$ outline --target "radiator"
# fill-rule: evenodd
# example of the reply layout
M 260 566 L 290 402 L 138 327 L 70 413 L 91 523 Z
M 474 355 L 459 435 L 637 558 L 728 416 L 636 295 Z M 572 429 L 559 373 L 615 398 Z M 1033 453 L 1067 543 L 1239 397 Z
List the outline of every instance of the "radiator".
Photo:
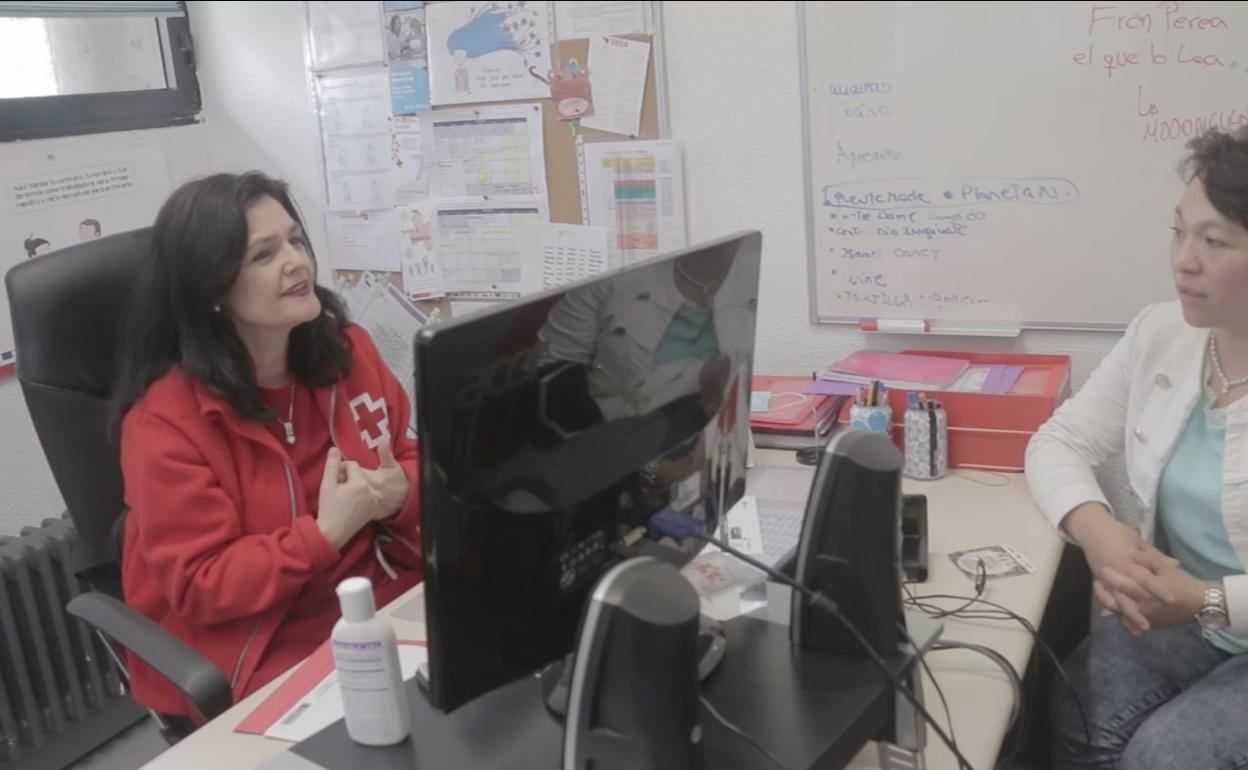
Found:
M 73 554 L 81 541 L 68 519 L 45 520 L 41 528 L 24 528 L 19 537 L 0 537 L 0 763 L 33 761 L 51 742 L 80 743 L 85 725 L 99 723 L 102 712 L 133 706 L 125 694 L 124 680 L 98 635 L 86 624 L 72 617 L 64 610 L 67 601 L 87 588 L 72 572 Z

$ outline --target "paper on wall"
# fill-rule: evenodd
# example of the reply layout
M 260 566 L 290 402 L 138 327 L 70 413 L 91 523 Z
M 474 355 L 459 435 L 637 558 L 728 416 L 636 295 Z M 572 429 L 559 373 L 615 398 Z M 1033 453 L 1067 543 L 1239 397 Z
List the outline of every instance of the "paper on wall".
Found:
M 603 273 L 607 268 L 607 242 L 609 234 L 607 227 L 586 226 L 549 223 L 522 226 L 519 231 L 524 265 L 541 264 L 541 272 L 526 275 L 526 292 L 559 286 Z
M 536 104 L 526 104 L 440 111 L 424 118 L 427 130 L 426 153 L 433 194 L 440 198 L 520 196 L 538 196 L 546 200 L 546 183 L 541 108 Z
M 402 61 L 421 68 L 427 66 L 427 47 L 426 12 L 423 7 L 398 10 L 384 9 L 382 33 L 385 41 L 386 60 L 391 63 Z
M 398 115 L 393 118 L 391 144 L 392 174 L 396 205 L 410 204 L 427 197 L 429 192 L 421 127 L 421 122 L 418 117 Z
M 679 144 L 671 140 L 630 142 L 586 143 L 582 146 L 582 175 L 584 214 L 587 224 L 606 226 L 612 231 L 609 243 L 609 267 L 613 269 L 686 246 L 683 194 L 683 171 Z
M 387 76 L 385 72 L 353 75 L 328 75 L 320 77 L 317 82 L 329 206 L 330 211 L 353 211 L 391 207 L 394 203 L 394 181 L 391 176 L 392 154 L 389 120 L 390 108 Z
M 550 97 L 549 86 L 543 81 L 551 67 L 551 42 L 549 2 L 466 2 L 457 0 L 429 5 L 426 9 L 429 39 L 429 70 L 432 102 L 435 106 Z
M 160 146 L 137 146 L 128 148 L 74 152 L 48 148 L 39 152 L 26 152 L 27 158 L 6 161 L 0 171 L 0 244 L 0 268 L 6 271 L 23 261 L 88 240 L 150 226 L 171 188 L 165 152 Z M 0 376 L 11 375 L 16 358 L 7 297 L 0 297 Z
M 405 297 L 402 290 L 386 279 L 366 271 L 360 275 L 355 290 L 345 295 L 351 319 L 367 330 L 383 359 L 403 387 L 413 407 L 411 422 L 408 427 L 409 434 L 414 435 L 416 422 L 414 374 L 415 370 L 413 342 L 416 334 L 428 321 L 427 316 Z
M 429 299 L 443 296 L 445 292 L 437 250 L 436 209 L 431 198 L 398 208 L 398 219 L 401 267 L 404 291 L 410 299 Z
M 330 212 L 325 215 L 331 263 L 336 270 L 364 270 L 397 271 L 401 269 L 397 237 L 398 229 L 398 214 L 393 208 L 361 212 Z
M 537 281 L 530 276 L 541 274 L 541 262 L 525 262 L 520 240 L 520 228 L 526 225 L 545 223 L 549 219 L 544 200 L 533 200 L 525 203 L 498 204 L 474 202 L 440 203 L 437 208 L 438 253 L 440 258 L 444 283 L 448 295 L 455 299 L 516 299 Z
M 647 32 L 644 2 L 632 0 L 606 0 L 602 1 L 586 0 L 579 2 L 558 2 L 554 4 L 556 15 L 556 35 L 558 40 L 580 39 L 606 35 L 620 35 Z
M 640 132 L 640 120 L 649 60 L 650 44 L 618 37 L 595 37 L 590 40 L 587 65 L 594 106 L 593 115 L 581 119 L 584 127 L 635 137 Z
M 381 13 L 379 4 L 374 2 L 335 2 L 324 0 L 310 0 L 307 5 L 311 46 L 311 67 L 318 70 L 382 62 L 384 56 L 381 34 Z

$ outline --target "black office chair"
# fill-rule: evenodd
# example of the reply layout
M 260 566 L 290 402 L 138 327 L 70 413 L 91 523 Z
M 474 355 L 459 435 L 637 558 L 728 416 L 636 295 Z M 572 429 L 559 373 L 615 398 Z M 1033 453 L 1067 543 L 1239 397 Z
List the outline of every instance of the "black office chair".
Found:
M 125 511 L 119 451 L 109 412 L 120 334 L 140 266 L 149 258 L 150 228 L 85 242 L 21 263 L 7 272 L 6 281 L 17 359 L 18 379 L 40 443 L 81 541 L 74 570 L 93 590 L 70 600 L 66 609 L 104 635 L 135 654 L 181 690 L 205 719 L 211 719 L 233 705 L 229 682 L 219 669 L 187 644 L 123 603 L 120 576 L 121 534 Z M 190 719 L 155 714 L 166 740 L 173 743 L 194 729 Z

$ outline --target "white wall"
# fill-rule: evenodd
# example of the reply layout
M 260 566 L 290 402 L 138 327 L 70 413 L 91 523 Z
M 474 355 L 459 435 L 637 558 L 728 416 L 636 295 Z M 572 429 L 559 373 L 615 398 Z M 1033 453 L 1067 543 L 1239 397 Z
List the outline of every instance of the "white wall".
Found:
M 64 506 L 36 437 L 18 383 L 14 377 L 0 381 L 0 489 L 0 535 L 16 534 L 22 526 L 37 525 L 42 519 L 59 516 Z M 41 153 L 103 151 L 140 146 L 159 146 L 164 148 L 172 186 L 210 170 L 206 138 L 200 125 L 176 128 L 114 133 L 62 139 L 30 141 L 0 144 L 0 166 L 34 157 Z M 18 243 L 17 238 L 0 233 L 0 243 Z
M 209 150 L 216 171 L 259 170 L 286 180 L 303 214 L 314 251 L 326 256 L 324 200 L 318 127 L 308 82 L 304 49 L 303 2 L 189 2 L 188 9 L 195 44 Z M 320 277 L 324 283 L 330 271 L 322 268 Z
M 764 373 L 806 373 L 864 346 L 894 350 L 911 347 L 1071 354 L 1074 386 L 1079 387 L 1120 335 L 1108 333 L 1025 331 L 1019 339 L 938 338 L 907 335 L 866 335 L 846 326 L 812 325 L 809 320 L 806 239 L 804 211 L 796 5 L 790 2 L 712 4 L 689 2 L 663 2 L 672 137 L 683 141 L 687 177 L 686 208 L 692 243 L 744 229 L 762 230 L 764 247 L 755 370 Z M 1111 502 L 1120 505 L 1121 469 L 1110 469 L 1104 478 Z

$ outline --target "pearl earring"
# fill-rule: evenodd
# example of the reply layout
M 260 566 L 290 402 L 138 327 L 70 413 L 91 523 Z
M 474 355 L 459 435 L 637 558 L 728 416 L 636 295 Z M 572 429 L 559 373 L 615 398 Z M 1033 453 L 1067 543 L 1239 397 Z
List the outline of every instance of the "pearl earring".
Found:
M 220 304 L 215 304 L 213 307 L 213 312 L 218 313 L 222 310 Z

